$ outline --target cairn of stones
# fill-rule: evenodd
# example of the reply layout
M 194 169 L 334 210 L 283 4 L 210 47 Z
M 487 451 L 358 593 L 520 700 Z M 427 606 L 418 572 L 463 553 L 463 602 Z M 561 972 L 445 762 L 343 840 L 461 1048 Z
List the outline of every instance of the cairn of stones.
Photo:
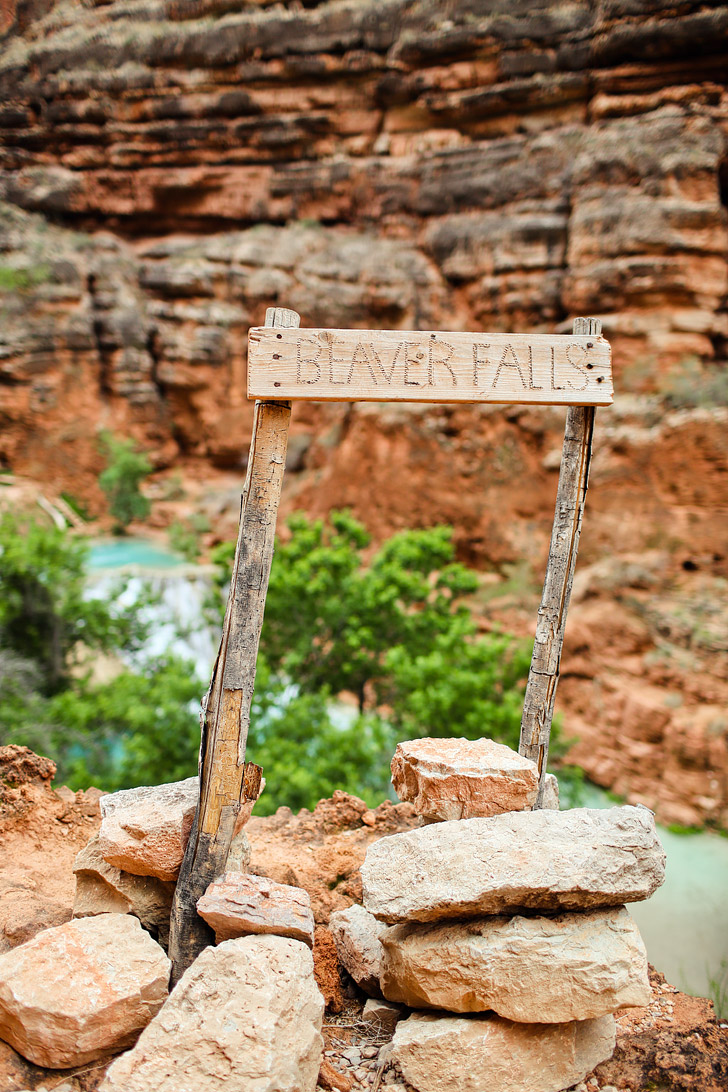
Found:
M 45 931 L 0 957 L 0 1037 L 34 1064 L 52 1069 L 68 1069 L 116 1054 L 98 1092 L 212 1092 L 224 1086 L 254 1092 L 315 1092 L 321 1059 L 324 1000 L 315 982 L 313 960 L 314 920 L 307 892 L 247 872 L 251 851 L 243 828 L 235 836 L 224 875 L 208 887 L 197 908 L 215 933 L 215 944 L 207 947 L 169 993 L 170 965 L 166 952 L 172 898 L 198 801 L 198 780 L 192 778 L 172 784 L 125 790 L 101 797 L 101 830 L 75 858 L 76 890 L 73 921 Z
M 553 1092 L 572 1086 L 613 1053 L 615 1039 L 614 1011 L 649 1002 L 646 950 L 624 903 L 649 897 L 664 879 L 664 860 L 651 811 L 637 807 L 559 812 L 557 784 L 550 779 L 546 809 L 533 811 L 539 781 L 535 764 L 495 742 L 456 740 L 418 740 L 398 746 L 392 765 L 394 788 L 421 816 L 422 826 L 374 841 L 362 866 L 363 903 L 331 915 L 330 924 L 340 961 L 368 997 L 362 1023 L 391 1038 L 390 1057 L 417 1092 Z M 102 797 L 100 833 L 75 858 L 76 892 L 73 921 L 44 931 L 0 957 L 0 1037 L 27 1059 L 48 1069 L 70 1069 L 116 1053 L 98 1092 L 206 1092 L 225 1087 L 253 1092 L 315 1092 L 321 1064 L 324 1002 L 315 982 L 312 952 L 314 923 L 307 892 L 248 872 L 251 851 L 244 830 L 251 803 L 234 838 L 225 873 L 209 886 L 196 905 L 215 937 L 169 993 L 170 962 L 166 954 L 171 902 L 199 796 L 196 777 L 175 784 L 125 790 Z
M 386 1000 L 370 1003 L 396 1026 L 391 1050 L 407 1081 L 421 1092 L 558 1092 L 575 1084 L 614 1053 L 616 1010 L 647 1004 L 650 994 L 646 951 L 638 930 L 624 904 L 648 898 L 664 880 L 665 859 L 650 810 L 640 807 L 559 811 L 555 778 L 549 783 L 546 809 L 533 811 L 538 788 L 537 765 L 508 748 L 488 740 L 424 739 L 398 745 L 392 764 L 392 780 L 400 799 L 411 802 L 422 819 L 422 827 L 380 839 L 369 847 L 362 869 L 364 904 L 332 915 L 330 924 L 341 960 L 362 988 Z

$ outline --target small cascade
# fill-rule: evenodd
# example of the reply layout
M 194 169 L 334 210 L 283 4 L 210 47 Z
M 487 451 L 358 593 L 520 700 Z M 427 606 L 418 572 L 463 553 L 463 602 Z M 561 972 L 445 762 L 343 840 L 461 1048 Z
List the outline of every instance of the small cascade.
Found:
M 142 648 L 127 658 L 138 669 L 171 654 L 191 661 L 201 682 L 208 683 L 219 640 L 219 623 L 215 622 L 208 605 L 213 589 L 214 567 L 187 563 L 153 545 L 139 540 L 129 539 L 95 544 L 91 549 L 87 589 L 89 598 L 101 598 L 127 608 L 138 603 L 140 620 L 149 624 L 149 635 Z

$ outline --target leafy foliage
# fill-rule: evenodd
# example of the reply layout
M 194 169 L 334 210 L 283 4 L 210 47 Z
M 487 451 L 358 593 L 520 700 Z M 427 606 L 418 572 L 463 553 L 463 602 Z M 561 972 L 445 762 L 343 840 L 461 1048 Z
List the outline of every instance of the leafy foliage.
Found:
M 346 512 L 333 512 L 328 526 L 299 514 L 289 519 L 290 538 L 277 549 L 272 570 L 261 642 L 266 674 L 259 668 L 256 695 L 277 694 L 272 703 L 260 698 L 251 718 L 249 756 L 264 767 L 268 785 L 261 804 L 270 807 L 302 801 L 310 806 L 334 787 L 351 787 L 353 791 L 380 799 L 386 793 L 391 752 L 398 739 L 458 734 L 471 738 L 487 735 L 517 747 L 525 679 L 530 661 L 530 646 L 499 634 L 477 638 L 475 624 L 462 597 L 476 590 L 477 576 L 455 561 L 450 528 L 402 532 L 387 540 L 365 565 L 364 557 L 371 540 L 362 525 Z M 353 695 L 359 713 L 346 727 L 332 722 L 331 698 L 342 694 Z M 235 548 L 230 543 L 214 555 L 226 573 Z
M 87 547 L 83 540 L 71 537 L 64 531 L 6 513 L 0 519 L 0 647 L 11 650 L 17 658 L 34 666 L 40 692 L 49 696 L 69 684 L 74 651 L 80 643 L 92 650 L 107 651 L 136 648 L 143 637 L 143 630 L 131 612 L 114 608 L 99 599 L 84 599 L 85 570 Z
M 99 477 L 99 485 L 106 495 L 109 505 L 109 509 L 117 524 L 117 530 L 122 531 L 135 519 L 144 520 L 150 513 L 150 502 L 140 491 L 140 483 L 151 473 L 152 467 L 146 455 L 138 451 L 133 440 L 117 437 L 105 430 L 100 437 L 101 446 L 107 460 L 107 467 Z
M 271 575 L 248 741 L 248 757 L 264 767 L 268 787 L 257 810 L 309 806 L 340 787 L 375 803 L 386 794 L 391 754 L 398 739 L 420 736 L 489 736 L 516 745 L 529 648 L 497 633 L 480 637 L 463 598 L 477 589 L 477 576 L 456 562 L 449 528 L 402 532 L 387 541 L 366 560 L 371 538 L 348 513 L 333 513 L 328 524 L 298 515 L 290 519 L 290 538 L 278 548 Z M 123 669 L 101 686 L 71 671 L 76 643 L 112 652 L 133 648 L 141 636 L 127 618 L 101 602 L 83 599 L 84 545 L 61 531 L 0 521 L 0 580 L 11 589 L 0 610 L 0 738 L 50 752 L 59 765 L 59 776 L 74 788 L 94 783 L 106 789 L 178 779 L 196 772 L 199 738 L 198 712 L 201 687 L 189 666 L 171 659 L 141 673 Z M 229 543 L 216 551 L 221 592 L 228 578 L 234 547 Z
M 199 729 L 192 703 L 199 705 L 200 687 L 188 666 L 172 659 L 143 674 L 123 669 L 101 686 L 79 672 L 78 649 L 116 653 L 138 650 L 146 631 L 135 619 L 135 610 L 121 610 L 101 600 L 84 598 L 87 543 L 58 529 L 7 514 L 0 517 L 0 743 L 20 743 L 54 755 L 61 779 L 73 787 L 86 787 L 92 782 L 106 789 L 178 778 L 195 773 Z

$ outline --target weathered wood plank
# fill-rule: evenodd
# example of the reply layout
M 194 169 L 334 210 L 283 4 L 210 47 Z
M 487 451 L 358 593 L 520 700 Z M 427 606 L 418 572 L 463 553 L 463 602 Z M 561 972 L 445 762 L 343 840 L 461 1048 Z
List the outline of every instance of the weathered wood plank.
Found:
M 540 808 L 543 802 L 549 743 L 566 621 L 574 575 L 590 468 L 595 408 L 590 406 L 571 407 L 567 413 L 561 467 L 547 568 L 539 611 L 532 659 L 524 701 L 519 750 L 521 754 L 537 763 L 540 775 L 539 792 L 535 807 Z M 596 319 L 575 319 L 573 333 L 596 337 L 601 331 L 601 322 Z
M 224 874 L 230 846 L 242 817 L 248 814 L 245 803 L 258 797 L 261 769 L 244 761 L 259 642 L 274 545 L 275 526 L 282 485 L 291 408 L 289 402 L 259 401 L 256 405 L 248 471 L 242 497 L 238 538 L 220 647 L 203 709 L 200 760 L 200 800 L 175 892 L 172 910 L 169 953 L 173 964 L 172 978 L 175 983 L 203 948 L 214 941 L 211 929 L 196 912 L 196 903 L 211 883 Z M 285 328 L 299 324 L 299 315 L 283 308 L 269 309 L 266 318 L 275 328 Z
M 610 405 L 613 398 L 610 345 L 596 334 L 540 335 L 483 333 L 305 329 L 282 331 L 258 326 L 249 332 L 248 397 L 346 401 L 479 402 L 566 405 Z

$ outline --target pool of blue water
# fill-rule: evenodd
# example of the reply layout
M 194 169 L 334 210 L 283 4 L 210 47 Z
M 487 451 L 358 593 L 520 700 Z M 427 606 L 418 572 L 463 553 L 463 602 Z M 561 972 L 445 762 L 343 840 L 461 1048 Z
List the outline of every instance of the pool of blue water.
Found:
M 117 539 L 98 540 L 91 543 L 89 552 L 88 567 L 90 571 L 116 569 L 131 565 L 155 569 L 175 567 L 183 563 L 183 559 L 151 540 L 143 538 L 121 537 Z

